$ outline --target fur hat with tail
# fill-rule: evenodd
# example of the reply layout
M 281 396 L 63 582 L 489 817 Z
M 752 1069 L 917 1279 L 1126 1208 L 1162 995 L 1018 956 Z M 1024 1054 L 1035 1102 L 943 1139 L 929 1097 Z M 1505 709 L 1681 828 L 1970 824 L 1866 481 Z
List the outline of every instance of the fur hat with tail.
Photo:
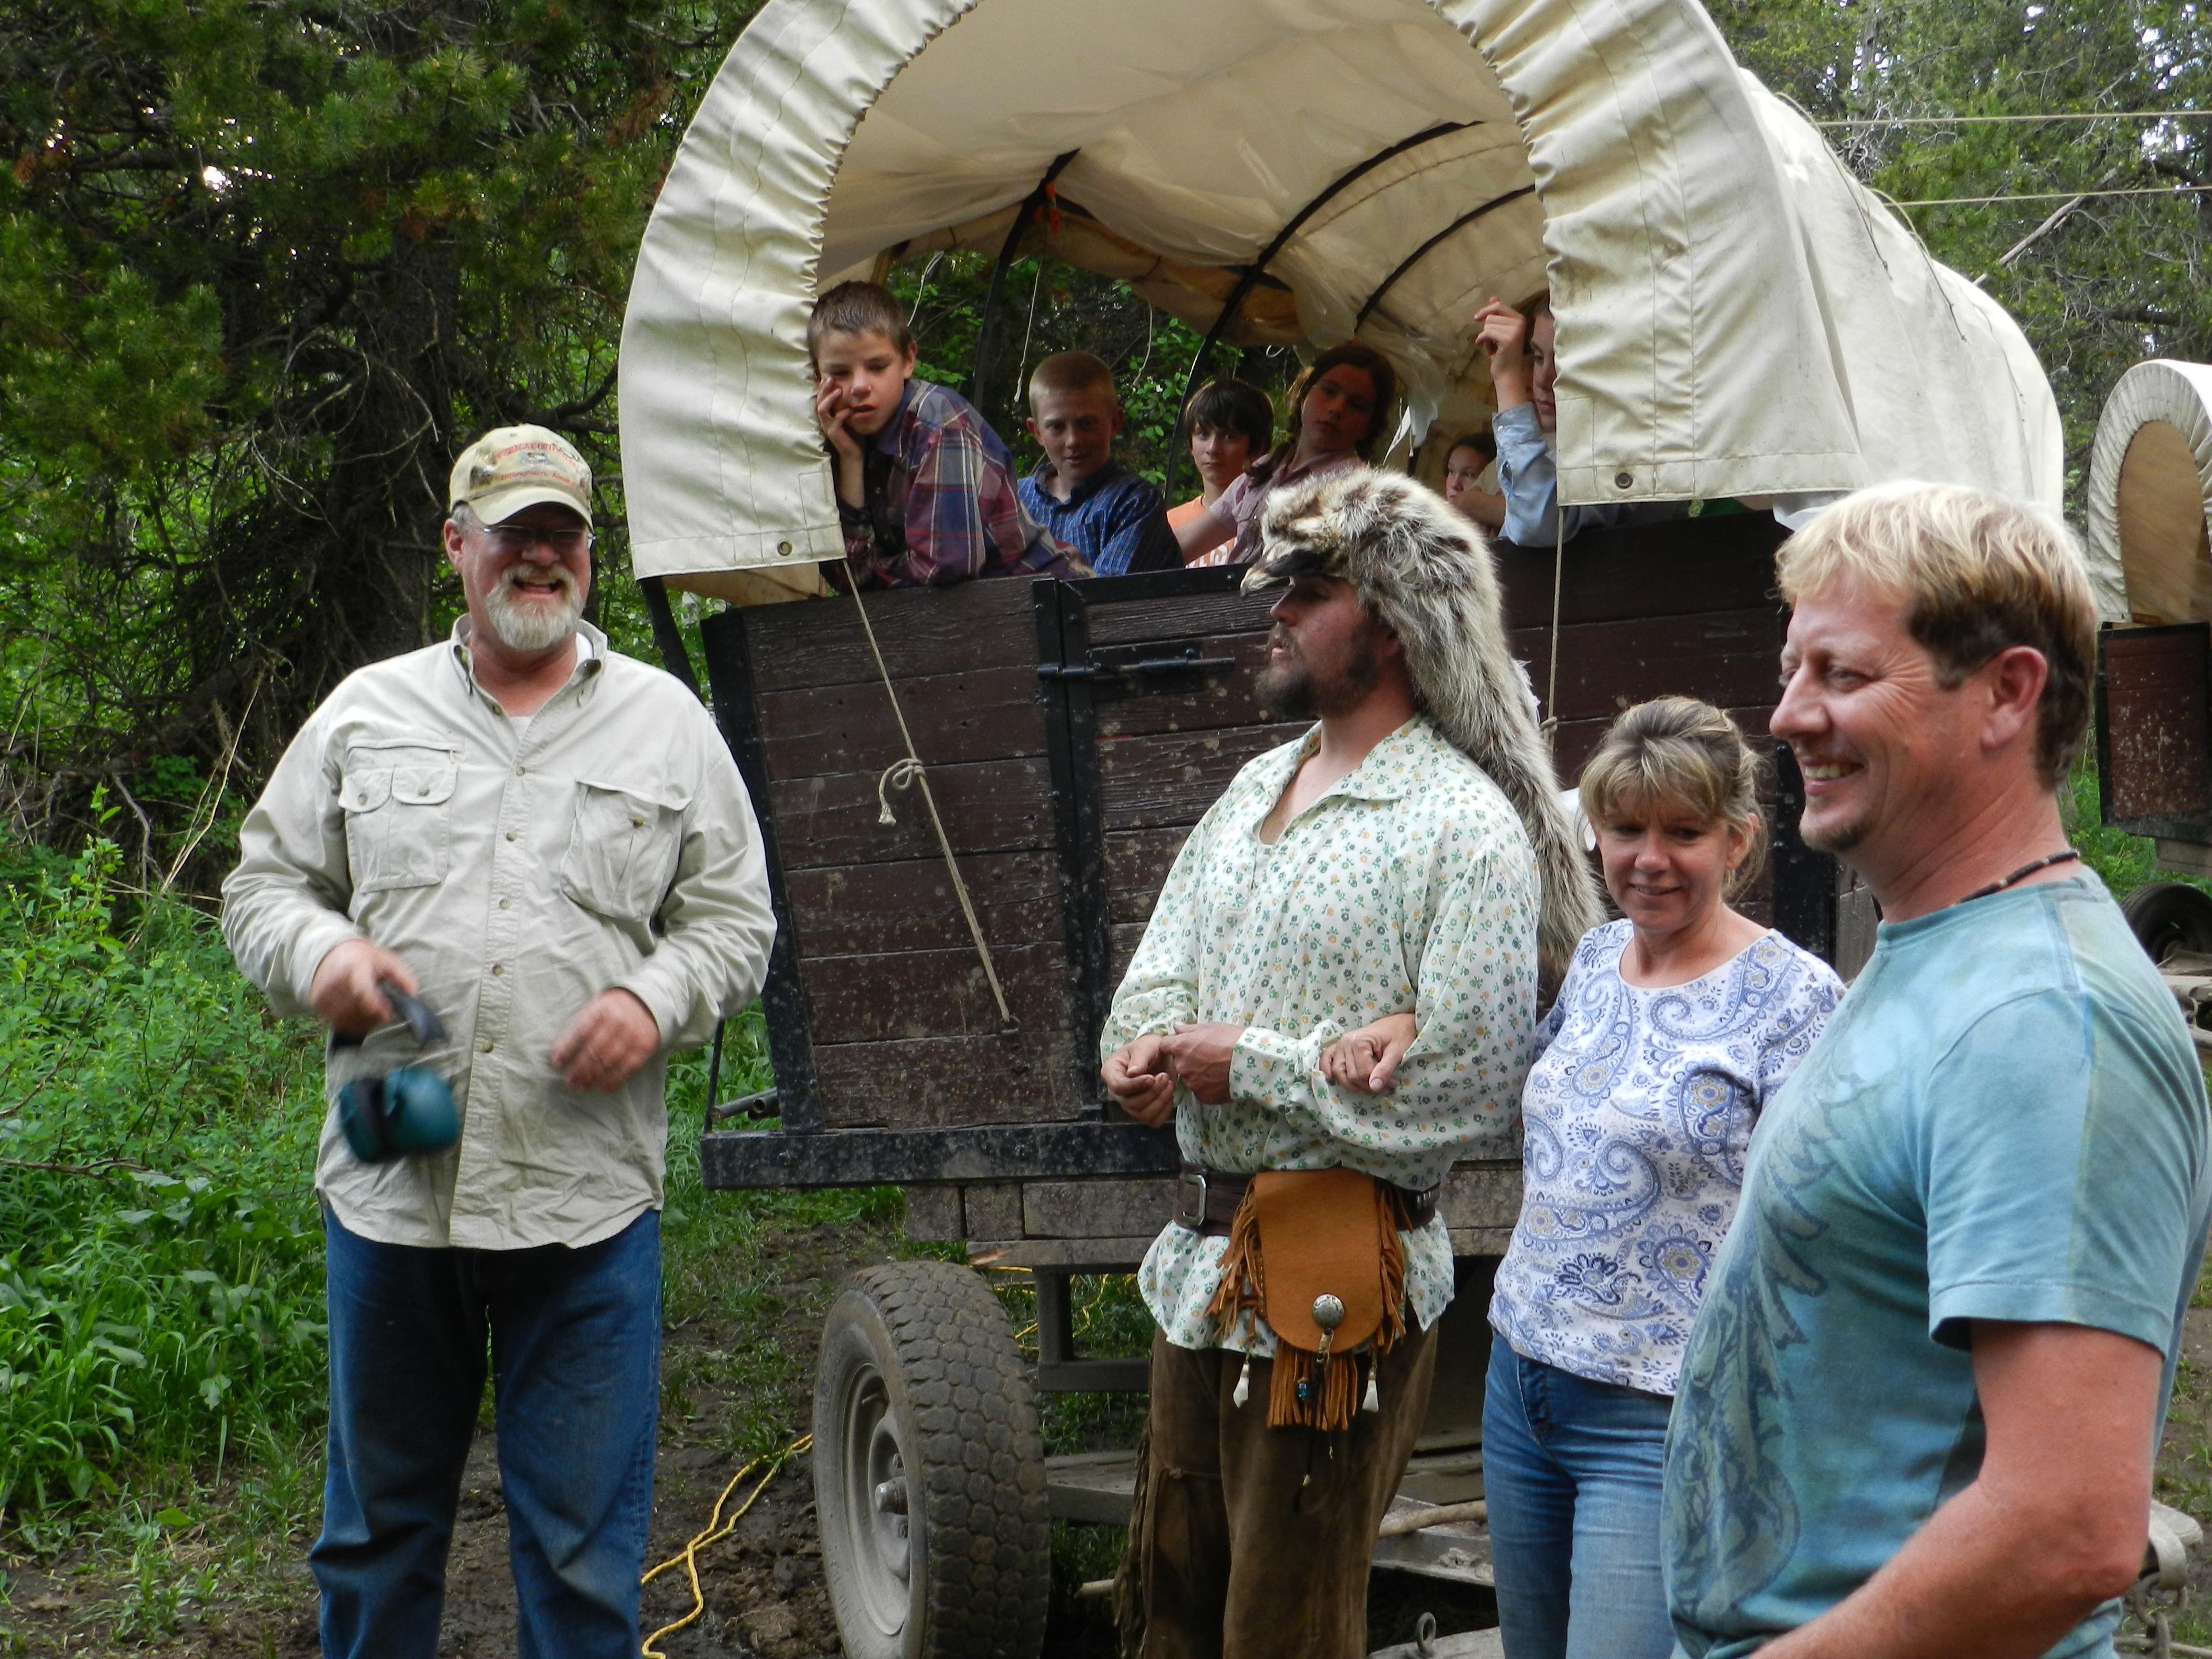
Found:
M 1401 643 L 1416 696 L 1447 739 L 1476 763 L 1507 796 L 1527 828 L 1541 882 L 1539 959 L 1553 975 L 1564 975 L 1581 936 L 1600 919 L 1595 884 L 1559 796 L 1556 775 L 1526 678 L 1509 651 L 1495 562 L 1480 531 L 1432 490 L 1401 475 L 1358 466 L 1332 472 L 1317 482 L 1273 492 L 1264 510 L 1262 558 L 1243 579 L 1248 592 L 1305 574 L 1338 578 L 1350 584 L 1368 612 L 1391 629 Z

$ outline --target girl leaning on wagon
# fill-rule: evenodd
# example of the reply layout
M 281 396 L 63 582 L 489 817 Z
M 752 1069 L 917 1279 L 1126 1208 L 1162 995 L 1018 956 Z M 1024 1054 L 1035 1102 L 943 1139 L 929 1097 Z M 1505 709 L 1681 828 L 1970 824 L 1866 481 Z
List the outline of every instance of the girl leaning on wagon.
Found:
M 1585 935 L 1537 1037 L 1538 1054 L 1524 1086 L 1524 1204 L 1497 1279 L 1483 1429 L 1485 1480 L 1502 1635 L 1509 1659 L 1666 1659 L 1674 1646 L 1659 1565 L 1661 1473 L 1679 1360 L 1715 1252 L 1735 1213 L 1748 1139 L 1759 1111 L 1803 1056 L 1843 993 L 1828 965 L 1732 908 L 1727 900 L 1756 872 L 1762 829 L 1755 803 L 1757 759 L 1725 713 L 1693 699 L 1668 696 L 1629 709 L 1616 720 L 1583 771 L 1580 796 L 1596 835 L 1607 889 L 1622 915 Z M 1334 1080 L 1356 1087 L 1382 1082 L 1413 1023 L 1402 1014 L 1355 1032 L 1323 1058 Z

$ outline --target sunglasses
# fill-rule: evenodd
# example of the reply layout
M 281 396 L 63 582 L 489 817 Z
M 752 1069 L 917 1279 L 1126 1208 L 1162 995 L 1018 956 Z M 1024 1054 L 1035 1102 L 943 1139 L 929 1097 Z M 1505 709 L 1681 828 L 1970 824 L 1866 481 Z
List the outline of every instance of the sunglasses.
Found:
M 489 550 L 504 556 L 518 556 L 530 552 L 541 540 L 562 558 L 576 556 L 588 550 L 592 538 L 590 531 L 578 528 L 544 529 L 522 526 L 484 526 L 480 532 Z

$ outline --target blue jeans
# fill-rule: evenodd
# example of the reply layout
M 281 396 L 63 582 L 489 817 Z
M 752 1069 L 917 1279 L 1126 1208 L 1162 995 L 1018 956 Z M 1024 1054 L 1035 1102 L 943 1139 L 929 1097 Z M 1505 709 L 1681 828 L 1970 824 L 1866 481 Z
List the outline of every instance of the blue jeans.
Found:
M 1508 1659 L 1668 1659 L 1674 1648 L 1660 1565 L 1661 1486 L 1671 1399 L 1587 1378 L 1517 1354 L 1503 1338 L 1493 1334 L 1483 1418 L 1484 1480 L 1503 1642 Z
M 483 1395 L 488 1336 L 495 1381 L 497 1448 L 518 1602 L 520 1659 L 633 1659 L 637 1650 L 640 1585 L 651 1498 L 658 1400 L 660 1297 L 659 1215 L 648 1211 L 616 1236 L 582 1249 L 552 1246 L 509 1251 L 416 1248 L 374 1243 L 352 1233 L 325 1212 L 331 1407 L 324 1526 L 309 1560 L 321 1595 L 321 1647 L 330 1659 L 431 1659 L 436 1651 L 449 1544 L 463 1471 Z

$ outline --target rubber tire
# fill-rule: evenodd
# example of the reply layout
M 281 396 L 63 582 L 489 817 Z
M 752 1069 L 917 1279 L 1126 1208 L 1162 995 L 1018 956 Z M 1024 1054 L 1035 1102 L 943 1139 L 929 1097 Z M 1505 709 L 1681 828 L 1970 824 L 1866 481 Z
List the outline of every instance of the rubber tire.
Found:
M 1050 1528 L 1042 1435 L 1031 1375 L 998 1300 L 976 1273 L 946 1262 L 908 1261 L 866 1267 L 848 1278 L 826 1318 L 814 1394 L 812 1463 L 825 1576 L 846 1652 L 854 1659 L 1035 1659 L 1041 1649 L 1050 1594 Z M 904 1527 L 865 1504 L 892 1445 L 903 1468 L 908 1507 Z M 901 1547 L 892 1532 L 903 1533 L 905 1598 L 898 1606 L 896 1574 L 884 1565 Z
M 2154 963 L 2162 962 L 2169 951 L 2179 950 L 2212 955 L 2212 895 L 2181 882 L 2154 882 L 2135 890 L 2122 902 L 2122 910 L 2133 933 Z

